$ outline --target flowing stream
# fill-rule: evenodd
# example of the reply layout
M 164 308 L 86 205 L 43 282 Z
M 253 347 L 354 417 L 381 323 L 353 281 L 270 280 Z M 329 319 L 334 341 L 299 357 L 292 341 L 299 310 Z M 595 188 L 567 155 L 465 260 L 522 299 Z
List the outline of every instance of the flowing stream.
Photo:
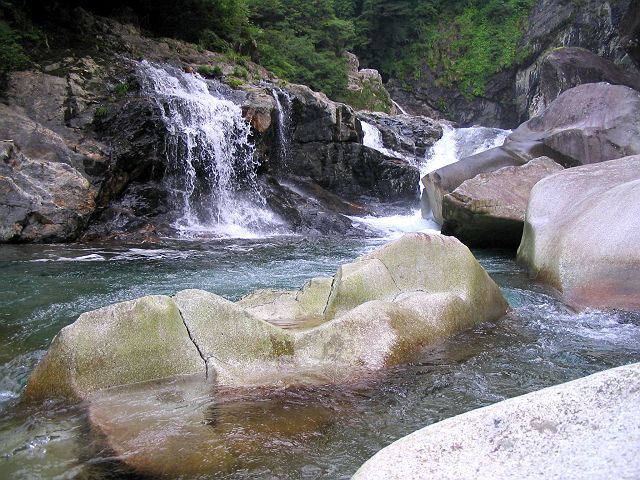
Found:
M 482 264 L 502 288 L 514 311 L 496 323 L 485 323 L 422 352 L 413 363 L 390 370 L 367 383 L 295 390 L 280 387 L 224 402 L 214 396 L 204 399 L 217 414 L 212 436 L 222 435 L 221 442 L 210 454 L 223 456 L 231 448 L 235 463 L 207 472 L 209 477 L 236 479 L 276 478 L 281 479 L 347 479 L 371 455 L 394 440 L 428 424 L 481 406 L 609 368 L 640 360 L 640 319 L 637 315 L 592 311 L 576 315 L 570 312 L 545 289 L 532 283 L 509 255 L 499 252 L 476 252 Z M 266 240 L 181 240 L 158 249 L 109 245 L 98 247 L 68 246 L 0 246 L 0 265 L 4 280 L 0 286 L 3 303 L 0 326 L 0 478 L 31 479 L 70 478 L 114 479 L 126 476 L 106 451 L 89 448 L 96 442 L 86 427 L 86 412 L 82 407 L 53 403 L 22 405 L 18 397 L 28 375 L 56 333 L 84 311 L 147 294 L 172 294 L 183 288 L 201 288 L 234 299 L 260 287 L 292 288 L 301 286 L 308 277 L 333 274 L 337 266 L 381 244 L 387 239 L 303 239 L 290 236 Z M 179 452 L 167 451 L 169 461 L 180 462 Z
M 438 225 L 411 212 L 380 218 L 352 218 L 378 232 L 377 238 L 304 238 L 284 235 L 265 237 L 280 224 L 266 208 L 256 184 L 247 124 L 223 87 L 179 70 L 141 62 L 139 73 L 143 89 L 162 109 L 167 132 L 168 169 L 165 178 L 177 209 L 176 227 L 184 236 L 159 247 L 117 245 L 0 245 L 0 295 L 3 307 L 0 311 L 0 479 L 109 479 L 132 478 L 89 427 L 86 406 L 54 402 L 27 404 L 20 397 L 27 378 L 60 329 L 74 321 L 82 312 L 149 294 L 174 294 L 181 289 L 200 288 L 235 300 L 257 288 L 300 288 L 309 277 L 334 274 L 337 267 L 407 231 L 438 230 Z M 211 444 L 205 442 L 203 458 L 189 457 L 190 472 L 180 478 L 267 479 L 347 479 L 375 452 L 402 436 L 434 422 L 512 397 L 610 368 L 640 360 L 640 314 L 593 311 L 574 315 L 543 287 L 532 283 L 509 254 L 498 251 L 475 252 L 510 302 L 513 311 L 497 322 L 485 323 L 421 352 L 414 362 L 388 370 L 354 384 L 296 388 L 281 386 L 233 393 L 213 391 L 197 398 L 197 405 L 211 414 L 204 424 L 210 427 Z M 501 143 L 508 132 L 491 129 L 448 129 L 420 165 L 424 173 Z M 178 442 L 176 448 L 157 452 L 169 463 L 180 466 L 189 444 Z M 281 135 L 286 136 L 286 99 L 274 91 L 279 106 Z M 375 148 L 385 148 L 376 130 L 365 127 L 366 141 Z M 156 421 L 142 412 L 141 423 Z M 169 412 L 180 418 L 185 409 Z
M 427 152 L 424 159 L 417 165 L 420 170 L 420 177 L 445 166 L 456 162 L 465 157 L 502 145 L 511 131 L 484 127 L 454 128 L 445 124 L 443 128 L 443 135 Z M 385 216 L 378 216 L 350 217 L 352 221 L 378 233 L 392 238 L 396 238 L 407 232 L 422 231 L 440 232 L 440 227 L 432 218 L 423 218 L 422 212 L 418 207 L 412 208 L 408 212 L 405 206 L 404 211 Z M 363 121 L 364 144 L 392 157 L 403 158 L 403 155 L 385 147 L 380 131 L 375 126 Z M 420 183 L 420 192 L 423 187 Z

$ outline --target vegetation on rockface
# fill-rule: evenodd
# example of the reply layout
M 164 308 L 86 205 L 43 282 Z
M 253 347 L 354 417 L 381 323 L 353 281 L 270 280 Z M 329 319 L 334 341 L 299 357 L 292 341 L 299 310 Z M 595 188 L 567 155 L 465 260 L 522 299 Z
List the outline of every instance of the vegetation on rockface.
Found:
M 347 98 L 347 63 L 343 55 L 346 50 L 355 50 L 363 66 L 378 69 L 385 79 L 393 77 L 403 80 L 419 79 L 425 65 L 432 71 L 442 86 L 458 88 L 467 96 L 481 96 L 491 75 L 511 66 L 519 60 L 518 44 L 526 25 L 526 20 L 535 0 L 113 0 L 107 4 L 85 0 L 61 0 L 38 8 L 23 0 L 0 0 L 1 10 L 4 14 L 0 20 L 0 43 L 3 68 L 19 68 L 24 65 L 24 34 L 16 28 L 16 18 L 30 17 L 41 24 L 55 22 L 61 11 L 80 6 L 92 12 L 136 24 L 153 34 L 177 38 L 196 43 L 202 48 L 251 58 L 285 80 L 305 84 L 334 98 Z M 243 71 L 233 73 L 235 78 L 246 78 Z M 4 22 L 7 11 L 15 18 Z
M 419 79 L 423 66 L 427 66 L 434 74 L 442 86 L 458 88 L 466 95 L 481 96 L 490 77 L 504 69 L 508 68 L 519 60 L 518 44 L 526 27 L 526 20 L 536 0 L 335 0 L 342 8 L 343 15 L 352 16 L 357 31 L 356 52 L 364 65 L 377 68 L 385 78 L 395 77 L 401 80 Z

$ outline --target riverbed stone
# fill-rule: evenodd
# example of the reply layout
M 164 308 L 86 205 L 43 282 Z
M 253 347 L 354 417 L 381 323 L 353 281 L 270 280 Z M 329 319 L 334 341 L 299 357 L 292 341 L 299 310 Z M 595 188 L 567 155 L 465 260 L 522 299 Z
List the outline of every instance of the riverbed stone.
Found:
M 26 398 L 66 397 L 72 399 L 86 399 L 93 392 L 129 384 L 182 375 L 200 374 L 203 380 L 205 376 L 205 364 L 189 336 L 175 302 L 168 296 L 147 296 L 136 300 L 119 303 L 83 314 L 72 324 L 62 329 L 54 339 L 50 348 L 29 378 L 25 393 Z
M 60 332 L 49 351 L 30 379 L 27 394 L 35 399 L 52 395 L 86 399 L 92 393 L 114 387 L 179 375 L 199 373 L 215 384 L 235 388 L 259 385 L 345 382 L 367 372 L 410 360 L 417 350 L 482 321 L 497 320 L 507 311 L 508 306 L 499 289 L 465 246 L 453 237 L 417 233 L 407 235 L 341 267 L 333 278 L 315 278 L 298 291 L 260 290 L 235 303 L 209 292 L 198 290 L 183 290 L 174 297 L 149 297 L 108 307 L 84 314 L 73 324 Z
M 480 174 L 464 182 L 451 193 L 444 196 L 443 203 L 443 217 L 442 234 L 455 236 L 468 246 L 479 247 L 496 247 L 517 248 L 521 240 L 527 204 L 531 190 L 535 184 L 543 178 L 562 171 L 563 167 L 547 157 L 540 157 L 520 166 L 504 167 L 493 172 Z
M 518 252 L 518 258 L 536 279 L 547 283 L 559 290 L 567 303 L 578 308 L 586 307 L 636 309 L 640 308 L 640 209 L 640 154 L 611 161 L 569 169 L 541 181 L 533 188 L 528 206 L 523 237 Z
M 613 478 L 637 478 L 640 474 L 640 457 L 636 454 L 640 439 L 640 418 L 637 414 L 637 406 L 640 399 L 640 364 L 636 363 L 602 372 L 583 378 L 494 404 L 430 425 L 399 440 L 377 453 L 355 473 L 353 480 L 400 479 L 454 479 L 569 478 L 590 479 Z
M 544 112 L 521 125 L 508 136 L 503 145 L 460 160 L 428 174 L 422 180 L 424 187 L 423 197 L 433 213 L 435 219 L 442 224 L 442 204 L 444 195 L 452 192 L 465 181 L 483 173 L 488 173 L 507 166 L 519 166 L 542 156 L 547 156 L 564 167 L 572 167 L 640 154 L 640 92 L 625 86 L 602 83 L 580 85 L 564 92 L 554 100 Z

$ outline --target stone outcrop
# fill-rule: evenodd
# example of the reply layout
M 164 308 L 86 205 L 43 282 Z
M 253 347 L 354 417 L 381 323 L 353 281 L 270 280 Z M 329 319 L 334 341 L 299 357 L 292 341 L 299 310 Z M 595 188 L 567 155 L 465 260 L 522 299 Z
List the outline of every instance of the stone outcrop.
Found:
M 490 173 L 480 174 L 464 182 L 451 193 L 443 196 L 443 215 L 442 234 L 455 236 L 468 246 L 481 247 L 508 247 L 517 248 L 521 241 L 527 205 L 531 190 L 538 181 L 563 170 L 563 167 L 547 157 L 540 157 L 520 166 L 504 167 Z
M 359 69 L 359 60 L 356 55 L 346 52 L 345 56 L 347 63 L 347 86 L 346 91 L 340 100 L 358 110 L 364 110 L 378 112 L 395 113 L 395 109 L 390 96 L 383 83 L 380 73 L 374 69 Z
M 534 277 L 557 288 L 566 302 L 576 307 L 640 309 L 640 190 L 640 155 L 569 169 L 539 182 L 532 190 L 528 206 L 522 242 L 518 250 L 518 259 L 527 266 Z
M 640 68 L 638 37 L 640 33 L 640 10 L 637 0 L 587 0 L 579 3 L 560 0 L 537 0 L 532 8 L 523 37 L 518 47 L 518 51 L 525 51 L 529 54 L 514 65 L 495 74 L 488 80 L 483 96 L 466 96 L 455 87 L 444 87 L 438 81 L 439 75 L 426 65 L 422 66 L 416 78 L 392 79 L 386 84 L 391 96 L 413 114 L 425 115 L 434 118 L 447 118 L 466 126 L 476 124 L 506 128 L 512 128 L 528 119 L 530 103 L 540 84 L 542 59 L 549 50 L 560 47 L 578 47 L 586 49 L 615 64 L 626 71 L 637 73 Z
M 377 453 L 356 472 L 353 480 L 400 479 L 468 479 L 485 478 L 500 479 L 523 478 L 634 478 L 640 475 L 640 460 L 637 454 L 640 423 L 637 413 L 637 405 L 640 400 L 640 364 L 632 364 L 605 371 L 580 379 L 507 400 L 454 417 L 426 427 L 399 440 Z
M 25 395 L 30 398 L 57 396 L 89 400 L 94 393 L 113 387 L 188 374 L 206 376 L 219 385 L 237 387 L 270 384 L 312 372 L 316 382 L 331 383 L 346 381 L 363 373 L 407 361 L 421 348 L 483 321 L 495 320 L 503 315 L 508 307 L 498 288 L 464 245 L 454 238 L 427 234 L 409 234 L 339 269 L 333 278 L 314 279 L 297 292 L 259 291 L 236 303 L 205 291 L 189 290 L 179 292 L 175 297 L 155 296 L 118 304 L 84 314 L 73 324 L 64 328 L 54 340 L 50 349 L 29 379 Z
M 640 153 L 640 124 L 636 121 L 640 113 L 640 93 L 628 87 L 598 83 L 577 86 L 563 93 L 540 115 L 524 123 L 510 134 L 502 146 L 469 157 L 430 173 L 422 179 L 425 189 L 423 193 L 437 221 L 442 222 L 442 198 L 467 180 L 481 173 L 488 173 L 503 167 L 522 165 L 535 158 L 546 156 L 565 167 L 594 163 Z
M 625 85 L 640 92 L 640 73 L 623 70 L 612 62 L 585 49 L 572 47 L 565 47 L 552 50 L 539 60 L 539 64 L 534 65 L 539 70 L 529 75 L 529 87 L 521 89 L 526 93 L 527 97 L 517 101 L 526 111 L 521 112 L 521 117 L 532 118 L 541 114 L 561 93 L 574 87 L 583 84 L 604 82 L 616 85 Z
M 439 122 L 427 117 L 421 116 L 399 115 L 389 115 L 381 113 L 367 112 L 358 112 L 357 116 L 360 120 L 373 125 L 380 131 L 384 147 L 392 151 L 399 152 L 406 158 L 424 159 L 428 149 L 442 137 L 442 127 Z

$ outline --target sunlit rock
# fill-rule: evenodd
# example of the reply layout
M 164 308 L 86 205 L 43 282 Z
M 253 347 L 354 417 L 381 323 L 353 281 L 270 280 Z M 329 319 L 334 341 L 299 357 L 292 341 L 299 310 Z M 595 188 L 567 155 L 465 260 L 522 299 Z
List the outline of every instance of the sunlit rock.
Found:
M 606 162 L 569 169 L 541 181 L 533 188 L 528 206 L 523 238 L 518 251 L 518 257 L 538 280 L 548 283 L 560 290 L 565 301 L 577 307 L 640 309 L 640 154 Z
M 465 479 L 560 478 L 598 479 L 603 478 L 637 478 L 640 474 L 640 458 L 637 453 L 640 436 L 640 418 L 637 414 L 637 406 L 640 399 L 640 363 L 613 369 L 570 382 L 504 401 L 454 417 L 426 427 L 393 443 L 379 452 L 364 464 L 354 475 L 353 480 Z
M 27 394 L 32 397 L 65 396 L 85 399 L 92 393 L 114 387 L 178 375 L 199 373 L 215 384 L 235 387 L 300 383 L 329 383 L 347 381 L 361 373 L 410 360 L 419 349 L 481 322 L 500 318 L 508 307 L 499 289 L 465 246 L 453 237 L 424 234 L 409 234 L 353 262 L 340 267 L 334 277 L 313 279 L 298 291 L 259 291 L 235 303 L 214 294 L 198 290 L 183 290 L 174 297 L 147 297 L 87 313 L 59 333 L 49 351 L 30 379 Z

